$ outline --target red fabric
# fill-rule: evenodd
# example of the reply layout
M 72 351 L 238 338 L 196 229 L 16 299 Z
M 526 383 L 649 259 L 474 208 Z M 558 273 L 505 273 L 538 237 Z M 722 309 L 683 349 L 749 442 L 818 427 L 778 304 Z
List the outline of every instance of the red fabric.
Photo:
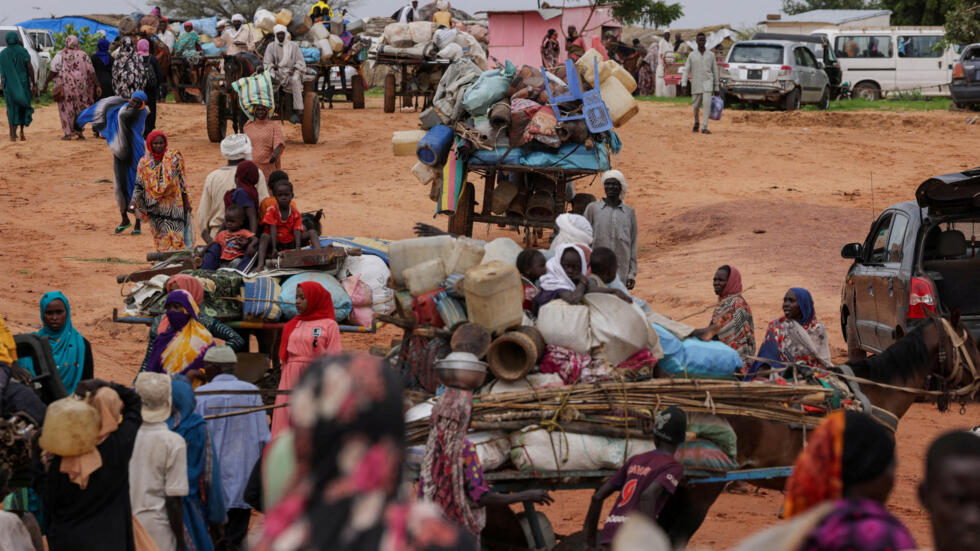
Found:
M 325 319 L 336 320 L 331 294 L 317 282 L 303 282 L 298 286 L 303 292 L 308 304 L 307 309 L 295 317 L 286 324 L 282 331 L 279 355 L 282 362 L 287 361 L 287 349 L 290 335 L 301 320 L 306 321 Z
M 792 473 L 786 484 L 786 491 L 783 509 L 785 518 L 791 518 L 822 502 L 840 499 L 843 494 L 842 466 L 846 418 L 843 410 L 838 410 L 826 417 L 809 438 L 806 448 L 799 454 L 794 464 Z
M 724 298 L 733 295 L 741 294 L 742 290 L 742 280 L 740 272 L 736 268 L 729 266 L 730 270 L 730 275 L 722 291 L 720 298 Z
M 151 154 L 156 162 L 160 162 L 165 154 L 167 149 L 168 141 L 166 135 L 162 132 L 158 130 L 154 130 L 149 133 L 146 139 L 146 151 Z M 151 146 L 152 142 L 157 136 L 164 137 L 164 150 L 158 154 L 154 152 Z
M 436 328 L 441 328 L 445 325 L 439 314 L 435 298 L 437 293 L 445 290 L 443 287 L 431 292 L 414 298 L 412 302 L 412 308 L 416 322 L 420 325 L 429 325 Z
M 231 260 L 245 256 L 248 242 L 255 235 L 247 229 L 242 229 L 235 232 L 231 232 L 227 230 L 223 230 L 214 237 L 214 241 L 218 243 L 221 247 L 221 260 Z
M 235 179 L 237 187 L 243 189 L 249 196 L 255 206 L 260 204 L 258 192 L 256 187 L 259 177 L 258 167 L 254 162 L 246 160 L 237 165 Z M 232 197 L 234 189 L 227 191 L 224 198 L 226 208 L 233 202 Z
M 273 205 L 267 209 L 262 219 L 262 223 L 271 226 L 275 225 L 277 228 L 276 240 L 280 243 L 287 244 L 294 242 L 294 231 L 303 229 L 301 213 L 291 203 L 289 216 L 283 221 L 278 205 Z

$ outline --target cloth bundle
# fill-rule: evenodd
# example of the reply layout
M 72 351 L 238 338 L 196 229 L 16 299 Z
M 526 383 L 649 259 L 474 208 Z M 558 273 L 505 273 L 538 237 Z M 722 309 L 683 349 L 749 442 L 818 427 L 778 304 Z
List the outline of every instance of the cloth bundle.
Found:
M 266 106 L 270 111 L 274 109 L 274 95 L 271 72 L 263 72 L 239 79 L 231 85 L 239 97 L 239 102 L 242 109 L 251 120 L 255 120 L 251 110 L 258 105 Z

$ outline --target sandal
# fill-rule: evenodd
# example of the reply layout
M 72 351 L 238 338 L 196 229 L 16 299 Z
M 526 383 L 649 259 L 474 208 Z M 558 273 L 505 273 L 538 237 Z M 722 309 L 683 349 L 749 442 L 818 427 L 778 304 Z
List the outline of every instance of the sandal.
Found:
M 141 228 L 137 227 L 136 227 L 132 230 L 131 235 L 141 235 Z
M 130 223 L 125 223 L 127 224 L 122 224 L 116 227 L 114 231 L 115 234 L 119 234 L 123 232 L 127 229 L 133 225 Z

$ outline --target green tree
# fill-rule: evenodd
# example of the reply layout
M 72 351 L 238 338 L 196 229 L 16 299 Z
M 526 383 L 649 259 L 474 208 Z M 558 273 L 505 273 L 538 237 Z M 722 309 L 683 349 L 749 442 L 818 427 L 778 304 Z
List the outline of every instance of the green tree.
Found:
M 963 0 L 946 14 L 945 25 L 945 40 L 950 43 L 963 45 L 980 42 L 980 2 Z
M 878 0 L 783 0 L 783 12 L 790 15 L 794 15 L 808 11 L 819 9 L 876 9 L 880 7 L 881 2 Z
M 683 16 L 683 9 L 680 3 L 669 4 L 665 1 L 653 0 L 619 0 L 615 2 L 599 2 L 600 4 L 613 3 L 613 16 L 625 23 L 646 26 L 651 25 L 655 28 L 665 27 Z
M 961 0 L 881 0 L 881 8 L 892 10 L 891 24 L 898 26 L 941 26 L 945 24 L 947 13 L 953 10 L 961 4 Z
M 98 40 L 101 39 L 99 35 L 90 32 L 88 25 L 76 30 L 73 24 L 67 24 L 63 32 L 53 33 L 54 45 L 52 56 L 64 49 L 67 36 L 74 35 L 79 38 L 79 47 L 90 56 L 96 52 Z

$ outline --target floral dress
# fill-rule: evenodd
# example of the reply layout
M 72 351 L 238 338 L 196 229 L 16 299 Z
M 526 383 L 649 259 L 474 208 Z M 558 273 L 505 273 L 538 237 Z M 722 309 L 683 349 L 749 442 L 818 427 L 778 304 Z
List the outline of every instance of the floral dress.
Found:
M 90 59 L 83 51 L 76 47 L 65 49 L 58 53 L 52 63 L 52 71 L 57 72 L 56 83 L 61 86 L 64 96 L 62 100 L 58 102 L 59 116 L 63 132 L 67 137 L 75 132 L 74 127 L 77 116 L 94 101 L 95 89 L 93 85 L 95 81 L 95 71 Z
M 150 153 L 141 159 L 137 168 L 137 175 L 133 198 L 142 219 L 149 222 L 157 251 L 162 252 L 186 250 L 187 246 L 184 236 L 188 221 L 184 211 L 182 195 L 186 194 L 184 179 L 184 163 L 182 155 L 177 151 L 168 151 L 158 163 Z

